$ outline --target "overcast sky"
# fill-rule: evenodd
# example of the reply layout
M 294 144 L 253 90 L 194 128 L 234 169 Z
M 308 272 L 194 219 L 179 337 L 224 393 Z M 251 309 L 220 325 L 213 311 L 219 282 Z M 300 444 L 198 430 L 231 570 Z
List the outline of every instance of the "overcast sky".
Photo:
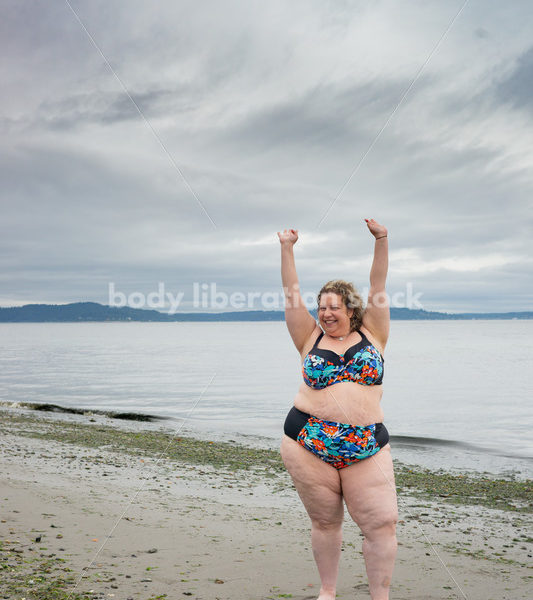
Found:
M 222 293 L 278 292 L 280 287 L 278 230 L 291 227 L 301 230 L 296 255 L 302 289 L 315 292 L 330 278 L 346 278 L 363 290 L 367 285 L 373 244 L 363 219 L 371 216 L 388 227 L 390 242 L 389 291 L 401 301 L 409 287 L 427 310 L 488 312 L 532 309 L 533 85 L 533 2 L 469 1 L 436 51 L 430 55 L 464 1 L 339 1 L 96 1 L 61 1 L 0 0 L 1 141 L 0 306 L 12 306 L 35 302 L 60 303 L 89 300 L 108 304 L 110 283 L 117 291 L 147 295 L 163 283 L 167 294 L 184 293 L 181 309 L 191 309 L 194 284 L 215 284 Z M 375 144 L 370 147 L 428 57 L 428 63 Z M 346 187 L 339 194 L 368 148 L 372 147 Z

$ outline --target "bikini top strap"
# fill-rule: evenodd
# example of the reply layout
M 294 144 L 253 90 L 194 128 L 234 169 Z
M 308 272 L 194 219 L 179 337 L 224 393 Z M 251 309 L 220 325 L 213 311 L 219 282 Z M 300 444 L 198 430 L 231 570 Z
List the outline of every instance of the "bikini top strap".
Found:
M 382 354 L 367 337 L 360 329 L 356 330 L 362 337 L 362 341 L 366 341 L 366 343 L 374 347 L 378 352 L 381 358 L 382 362 L 384 362 L 384 359 Z
M 324 333 L 322 330 L 321 332 L 317 338 L 311 350 L 315 350 L 318 345 L 320 341 L 324 335 Z
M 355 331 L 361 335 L 362 339 L 362 341 L 366 340 L 366 341 L 370 343 L 370 342 L 366 336 L 360 329 L 356 329 Z

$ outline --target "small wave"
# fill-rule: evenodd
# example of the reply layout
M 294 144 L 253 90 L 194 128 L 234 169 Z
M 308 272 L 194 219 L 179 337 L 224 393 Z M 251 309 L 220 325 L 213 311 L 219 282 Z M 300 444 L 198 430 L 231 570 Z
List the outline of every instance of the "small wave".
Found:
M 527 460 L 533 460 L 533 456 L 529 456 L 524 454 L 515 453 L 511 453 L 501 448 L 493 448 L 478 444 L 455 440 L 418 436 L 390 435 L 391 442 L 403 447 L 416 446 L 429 449 L 438 447 L 447 448 L 451 450 L 463 450 L 471 453 L 480 454 L 491 454 L 508 458 L 519 458 Z
M 450 446 L 468 448 L 473 448 L 476 446 L 466 442 L 446 439 L 418 436 L 396 435 L 391 435 L 391 441 L 401 444 L 410 444 L 422 446 Z

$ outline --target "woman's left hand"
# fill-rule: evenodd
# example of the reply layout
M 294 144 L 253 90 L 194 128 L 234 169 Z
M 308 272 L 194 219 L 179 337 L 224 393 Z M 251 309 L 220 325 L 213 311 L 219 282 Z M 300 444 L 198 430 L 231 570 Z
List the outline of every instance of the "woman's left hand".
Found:
M 386 227 L 378 223 L 373 219 L 365 219 L 367 226 L 369 230 L 375 238 L 386 236 L 389 234 Z

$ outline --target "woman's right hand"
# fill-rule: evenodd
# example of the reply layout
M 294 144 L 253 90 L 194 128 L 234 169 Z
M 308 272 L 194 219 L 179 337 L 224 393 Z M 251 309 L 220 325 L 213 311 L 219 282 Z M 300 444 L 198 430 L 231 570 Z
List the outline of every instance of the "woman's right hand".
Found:
M 285 244 L 294 245 L 298 239 L 298 230 L 290 229 L 286 229 L 282 232 L 277 232 L 281 245 Z

